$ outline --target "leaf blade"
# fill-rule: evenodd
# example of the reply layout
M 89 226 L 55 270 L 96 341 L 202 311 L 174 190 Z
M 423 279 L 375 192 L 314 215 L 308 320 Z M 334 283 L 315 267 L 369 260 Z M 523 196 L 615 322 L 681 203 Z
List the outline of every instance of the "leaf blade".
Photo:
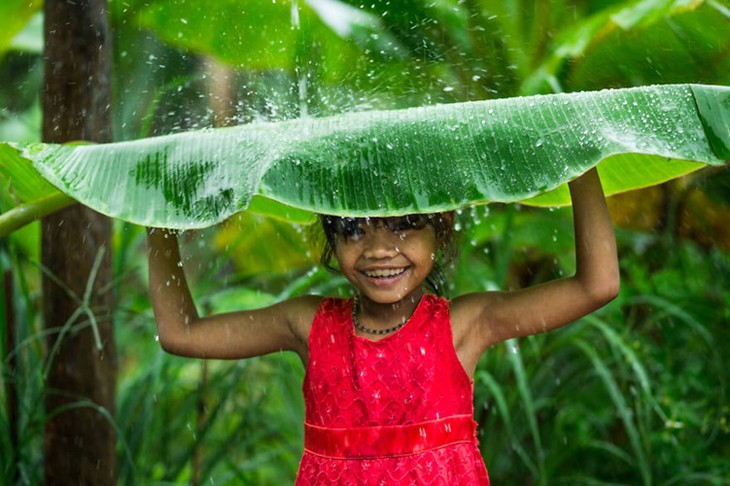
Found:
M 375 111 L 199 131 L 104 145 L 65 146 L 39 144 L 23 145 L 21 153 L 51 183 L 71 197 L 103 213 L 138 224 L 186 229 L 213 225 L 248 207 L 254 195 L 301 210 L 346 215 L 390 215 L 447 210 L 472 204 L 525 201 L 535 204 L 564 204 L 568 201 L 560 189 L 541 199 L 529 199 L 555 189 L 599 163 L 610 193 L 659 183 L 709 164 L 720 165 L 725 163 L 710 136 L 723 140 L 723 128 L 730 116 L 730 88 L 689 85 L 668 85 L 515 98 L 386 111 Z M 697 93 L 718 113 L 705 117 L 697 108 Z M 708 118 L 713 135 L 708 136 Z

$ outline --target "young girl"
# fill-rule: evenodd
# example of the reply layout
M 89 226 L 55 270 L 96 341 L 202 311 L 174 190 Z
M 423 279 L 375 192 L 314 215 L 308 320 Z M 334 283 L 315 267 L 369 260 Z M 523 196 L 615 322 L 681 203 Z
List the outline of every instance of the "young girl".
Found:
M 331 252 L 340 270 L 358 292 L 352 300 L 307 295 L 253 311 L 199 317 L 185 280 L 176 238 L 168 231 L 150 229 L 149 233 L 149 266 L 151 293 L 161 346 L 176 355 L 204 358 L 240 359 L 285 350 L 297 352 L 306 369 L 303 389 L 306 407 L 304 449 L 296 484 L 437 484 L 460 485 L 489 484 L 486 468 L 478 450 L 473 415 L 472 377 L 481 354 L 495 344 L 508 339 L 544 332 L 572 322 L 609 302 L 618 293 L 619 277 L 614 235 L 598 175 L 593 169 L 569 184 L 573 204 L 576 247 L 576 275 L 523 290 L 507 292 L 477 292 L 449 300 L 424 292 L 424 284 L 430 279 L 436 255 L 450 231 L 451 213 L 367 219 L 323 217 Z

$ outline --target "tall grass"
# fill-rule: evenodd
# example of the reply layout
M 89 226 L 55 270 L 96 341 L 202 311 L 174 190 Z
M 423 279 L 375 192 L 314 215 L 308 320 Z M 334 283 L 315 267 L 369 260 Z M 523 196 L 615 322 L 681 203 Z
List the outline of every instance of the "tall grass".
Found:
M 43 408 L 43 371 L 45 367 L 43 347 L 45 337 L 37 319 L 39 304 L 39 281 L 37 268 L 18 238 L 6 238 L 0 248 L 0 263 L 6 283 L 3 294 L 3 312 L 0 316 L 0 341 L 3 345 L 0 395 L 2 406 L 0 410 L 0 464 L 4 477 L 21 484 L 39 484 L 42 462 L 43 426 L 46 418 Z M 9 335 L 8 331 L 12 326 L 15 336 Z M 13 416 L 12 407 L 16 407 L 17 416 Z

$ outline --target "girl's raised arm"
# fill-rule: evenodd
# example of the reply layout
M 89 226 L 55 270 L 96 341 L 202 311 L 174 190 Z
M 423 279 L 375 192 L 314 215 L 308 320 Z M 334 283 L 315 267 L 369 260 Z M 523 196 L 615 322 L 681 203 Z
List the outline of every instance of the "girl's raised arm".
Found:
M 188 286 L 181 260 L 177 238 L 174 233 L 167 230 L 150 228 L 148 232 L 149 270 L 150 293 L 161 346 L 170 353 L 190 357 L 233 359 L 251 357 L 281 350 L 296 351 L 306 363 L 307 355 L 307 337 L 320 298 L 311 296 L 294 299 L 259 310 L 221 314 L 201 318 L 198 314 Z
M 510 338 L 531 335 L 560 327 L 594 311 L 615 298 L 619 289 L 619 273 L 614 233 L 597 170 L 593 169 L 569 183 L 573 207 L 576 253 L 576 272 L 574 276 L 553 281 L 526 289 L 509 292 L 496 292 L 469 294 L 454 300 L 452 307 L 452 321 L 457 349 L 469 364 L 486 349 L 496 343 Z

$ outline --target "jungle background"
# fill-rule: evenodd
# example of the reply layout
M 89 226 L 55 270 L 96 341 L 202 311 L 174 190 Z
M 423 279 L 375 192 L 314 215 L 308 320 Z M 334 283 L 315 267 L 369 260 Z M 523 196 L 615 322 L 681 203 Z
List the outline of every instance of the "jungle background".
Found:
M 723 1 L 597 1 L 373 0 L 364 3 L 339 0 L 282 0 L 197 2 L 193 0 L 110 0 L 108 6 L 112 51 L 112 139 L 119 141 L 214 126 L 523 95 L 671 83 L 730 84 L 730 5 Z M 494 484 L 726 484 L 730 475 L 730 407 L 728 393 L 730 341 L 730 224 L 730 176 L 727 166 L 701 171 L 666 184 L 609 198 L 619 244 L 622 284 L 621 296 L 604 309 L 561 330 L 496 346 L 485 354 L 474 378 L 480 446 Z M 239 362 L 189 360 L 166 355 L 159 347 L 147 292 L 144 229 L 119 221 L 112 222 L 111 281 L 98 291 L 111 295 L 116 369 L 116 410 L 105 409 L 81 397 L 71 406 L 100 415 L 116 431 L 118 484 L 292 484 L 302 449 L 302 367 L 295 355 L 280 354 Z M 259 306 L 306 292 L 347 295 L 346 282 L 317 265 L 322 240 L 312 227 L 245 213 L 215 227 L 183 234 L 185 262 L 201 312 L 208 313 Z M 40 227 L 37 222 L 1 240 L 0 261 L 4 276 L 0 464 L 8 484 L 43 484 L 45 423 L 68 410 L 42 406 L 54 354 L 46 337 L 60 331 L 43 327 L 41 276 L 50 272 L 40 259 Z M 536 209 L 515 205 L 491 205 L 466 209 L 457 214 L 458 257 L 449 268 L 450 293 L 521 287 L 570 273 L 573 267 L 570 209 Z M 0 140 L 40 141 L 43 55 L 42 1 L 7 1 L 0 6 L 0 18 L 7 29 L 0 39 Z M 64 332 L 78 332 L 93 325 L 83 319 Z M 14 204 L 3 190 L 2 211 Z

